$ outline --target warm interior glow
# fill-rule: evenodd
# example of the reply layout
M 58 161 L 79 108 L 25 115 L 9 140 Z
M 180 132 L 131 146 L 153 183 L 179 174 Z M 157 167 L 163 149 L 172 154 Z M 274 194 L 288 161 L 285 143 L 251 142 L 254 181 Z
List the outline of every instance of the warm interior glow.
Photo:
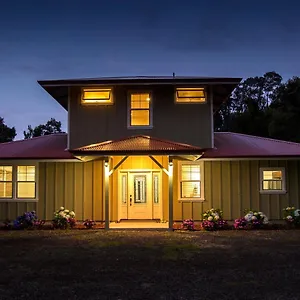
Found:
M 84 88 L 82 91 L 82 103 L 86 103 L 87 104 L 89 103 L 94 104 L 92 103 L 99 104 L 109 104 L 113 103 L 112 100 L 112 93 L 111 89 L 106 88 L 101 89 L 97 88 Z
M 12 198 L 12 166 L 0 166 L 0 198 Z
M 205 96 L 205 92 L 204 88 L 177 88 L 176 91 L 176 102 L 183 103 L 202 103 L 206 101 Z
M 181 197 L 183 198 L 187 198 L 200 197 L 200 187 L 201 189 L 200 180 L 200 165 L 188 164 L 183 164 L 181 167 Z
M 282 190 L 282 178 L 283 180 L 282 171 L 280 170 L 265 170 L 267 171 L 263 171 L 263 190 Z
M 34 198 L 36 197 L 35 184 L 35 166 L 18 166 L 17 169 L 17 198 Z
M 133 93 L 132 95 L 131 93 L 130 112 L 130 125 L 133 126 L 149 126 L 150 124 L 150 103 L 151 99 L 149 93 Z

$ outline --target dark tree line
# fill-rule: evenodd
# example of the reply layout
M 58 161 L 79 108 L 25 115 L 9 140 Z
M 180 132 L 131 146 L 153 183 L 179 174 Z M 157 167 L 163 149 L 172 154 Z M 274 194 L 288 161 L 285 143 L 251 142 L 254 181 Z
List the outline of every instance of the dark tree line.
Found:
M 297 142 L 300 142 L 300 78 L 294 77 L 284 83 L 281 76 L 275 72 L 269 72 L 260 77 L 251 77 L 241 82 L 234 91 L 228 100 L 222 104 L 219 111 L 215 113 L 214 117 L 215 123 L 215 131 L 228 131 L 273 138 Z

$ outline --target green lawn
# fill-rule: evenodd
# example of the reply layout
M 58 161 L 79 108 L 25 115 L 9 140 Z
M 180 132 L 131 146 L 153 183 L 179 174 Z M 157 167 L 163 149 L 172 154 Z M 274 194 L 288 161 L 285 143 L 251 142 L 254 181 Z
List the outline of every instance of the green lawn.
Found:
M 300 231 L 277 231 L 267 230 L 263 231 L 185 232 L 127 231 L 79 230 L 66 231 L 0 231 L 0 299 L 155 299 L 245 299 L 300 299 L 298 288 L 300 277 Z

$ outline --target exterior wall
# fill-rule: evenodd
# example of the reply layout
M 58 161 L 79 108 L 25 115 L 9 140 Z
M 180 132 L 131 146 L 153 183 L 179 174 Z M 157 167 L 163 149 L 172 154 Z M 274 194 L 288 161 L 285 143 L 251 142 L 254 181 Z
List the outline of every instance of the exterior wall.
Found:
M 69 148 L 75 148 L 108 140 L 113 140 L 141 134 L 189 144 L 206 148 L 210 148 L 213 144 L 212 139 L 212 113 L 210 97 L 207 97 L 208 102 L 204 104 L 175 104 L 174 95 L 174 87 L 170 86 L 146 86 L 144 90 L 152 92 L 153 120 L 153 129 L 127 129 L 127 113 L 128 91 L 142 89 L 131 86 L 118 86 L 113 89 L 114 97 L 114 105 L 81 105 L 81 91 L 80 87 L 73 87 L 70 94 L 68 114 L 69 120 Z
M 293 205 L 300 208 L 300 161 L 290 160 L 287 161 L 265 160 L 259 161 L 208 161 L 204 162 L 205 184 L 205 202 L 179 202 L 177 185 L 178 183 L 178 171 L 177 164 L 174 164 L 174 198 L 173 202 L 174 210 L 174 220 L 180 220 L 188 218 L 192 218 L 196 220 L 200 220 L 203 212 L 208 209 L 213 208 L 220 208 L 223 210 L 225 219 L 230 220 L 243 216 L 245 209 L 250 208 L 262 211 L 272 220 L 279 220 L 283 218 L 282 209 L 289 205 Z M 259 189 L 259 167 L 285 167 L 287 190 L 287 194 L 260 194 Z

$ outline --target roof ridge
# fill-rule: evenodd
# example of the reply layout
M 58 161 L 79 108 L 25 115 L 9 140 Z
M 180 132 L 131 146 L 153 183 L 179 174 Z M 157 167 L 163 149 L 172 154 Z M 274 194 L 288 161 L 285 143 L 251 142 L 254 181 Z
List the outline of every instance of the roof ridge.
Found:
M 67 133 L 60 132 L 62 133 L 56 133 L 45 135 L 43 135 L 39 136 L 26 139 L 15 140 L 13 141 L 0 143 L 0 147 L 1 145 L 5 145 L 13 143 L 17 143 L 24 142 L 32 140 L 40 139 L 42 138 L 51 136 L 56 135 L 56 136 L 59 135 L 67 135 Z
M 300 146 L 300 143 L 289 141 L 276 139 L 272 138 L 256 136 L 257 135 L 251 135 L 242 133 L 230 132 L 214 132 L 214 134 L 220 133 L 223 134 L 230 134 L 243 136 L 247 137 L 260 139 L 264 140 L 268 140 L 274 142 L 282 143 L 285 144 L 290 144 Z

